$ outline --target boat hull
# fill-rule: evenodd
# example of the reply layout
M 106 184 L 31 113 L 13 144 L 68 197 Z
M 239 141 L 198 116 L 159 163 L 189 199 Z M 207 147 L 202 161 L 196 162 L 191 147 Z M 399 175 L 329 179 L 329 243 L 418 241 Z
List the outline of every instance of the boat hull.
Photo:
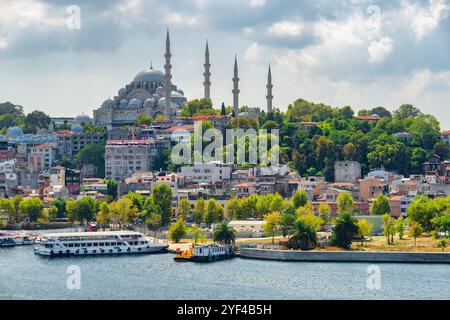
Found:
M 76 250 L 72 249 L 62 250 L 36 249 L 35 247 L 35 254 L 52 257 L 83 256 L 100 256 L 111 255 L 134 254 L 146 254 L 167 253 L 168 245 L 151 245 L 153 246 L 126 248 L 102 248 L 90 249 L 86 250 L 82 248 L 81 249 L 77 248 Z

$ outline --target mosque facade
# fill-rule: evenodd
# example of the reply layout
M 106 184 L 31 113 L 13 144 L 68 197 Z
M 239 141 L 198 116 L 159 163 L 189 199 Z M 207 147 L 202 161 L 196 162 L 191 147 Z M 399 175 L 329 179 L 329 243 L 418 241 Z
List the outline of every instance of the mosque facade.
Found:
M 168 119 L 172 119 L 180 115 L 182 109 L 187 102 L 183 90 L 177 88 L 177 86 L 172 84 L 170 38 L 167 32 L 165 59 L 166 57 L 165 72 L 156 69 L 152 66 L 138 73 L 134 78 L 132 82 L 120 89 L 114 99 L 109 99 L 103 102 L 100 108 L 94 111 L 94 124 L 106 127 L 115 127 L 129 125 L 133 125 L 141 115 L 146 115 L 156 119 L 160 117 Z M 165 98 L 170 95 L 170 99 Z

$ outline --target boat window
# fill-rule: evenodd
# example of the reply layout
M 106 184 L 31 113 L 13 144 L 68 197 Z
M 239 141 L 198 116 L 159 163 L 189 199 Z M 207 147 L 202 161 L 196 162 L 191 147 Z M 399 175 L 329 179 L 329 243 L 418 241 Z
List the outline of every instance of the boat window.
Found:
M 68 247 L 73 247 L 73 244 L 71 242 L 69 245 L 68 243 Z
M 92 245 L 92 243 L 87 243 L 87 247 L 91 247 Z
M 81 246 L 82 247 L 86 247 L 86 243 L 82 243 Z
M 98 243 L 93 243 L 93 246 L 96 247 L 98 246 Z

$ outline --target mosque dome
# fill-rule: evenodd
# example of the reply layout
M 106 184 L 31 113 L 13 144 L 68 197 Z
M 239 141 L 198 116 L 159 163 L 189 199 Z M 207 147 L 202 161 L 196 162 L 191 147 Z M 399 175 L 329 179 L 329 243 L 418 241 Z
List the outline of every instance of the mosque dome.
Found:
M 82 126 L 80 125 L 74 125 L 71 127 L 71 131 L 75 133 L 83 133 L 84 130 Z
M 120 108 L 126 108 L 128 104 L 128 100 L 124 99 L 123 98 L 120 102 Z
M 118 92 L 119 97 L 121 97 L 125 96 L 126 92 L 125 88 L 121 88 Z
M 165 94 L 165 89 L 161 86 L 156 89 L 156 94 L 160 96 L 161 97 L 163 97 Z
M 149 98 L 145 100 L 144 105 L 146 107 L 153 107 L 155 105 L 156 101 L 156 99 L 154 98 Z
M 180 93 L 176 91 L 172 91 L 171 96 L 171 97 L 176 98 L 184 98 L 184 96 Z
M 115 102 L 113 100 L 109 99 L 107 100 L 105 100 L 102 105 L 103 108 L 112 108 L 114 106 Z
M 136 107 L 134 108 L 138 107 L 142 107 L 143 105 L 143 104 L 142 100 L 141 100 L 137 98 L 133 98 L 128 104 L 128 107 L 133 107 L 131 108 Z
M 74 122 L 79 123 L 91 123 L 93 121 L 91 117 L 88 115 L 82 114 L 80 115 L 79 115 L 74 118 Z
M 165 100 L 167 99 L 163 98 L 160 98 L 162 99 L 159 99 L 157 104 L 158 108 L 164 108 L 165 106 Z M 178 104 L 173 101 L 171 101 L 171 106 L 175 108 L 179 108 L 180 106 Z
M 10 127 L 7 131 L 7 136 L 20 136 L 24 134 L 22 129 L 20 127 L 14 126 L 16 127 Z
M 133 82 L 164 82 L 165 77 L 164 73 L 158 70 L 151 67 L 149 68 L 144 70 L 137 74 L 134 79 Z

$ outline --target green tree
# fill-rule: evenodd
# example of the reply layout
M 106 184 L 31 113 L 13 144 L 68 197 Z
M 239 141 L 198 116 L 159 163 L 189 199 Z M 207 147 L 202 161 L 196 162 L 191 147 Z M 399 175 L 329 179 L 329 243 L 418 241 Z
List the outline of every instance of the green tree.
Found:
M 333 244 L 345 249 L 350 249 L 351 247 L 353 238 L 357 235 L 359 231 L 358 226 L 358 221 L 353 217 L 351 213 L 347 212 L 343 212 L 334 222 L 335 224 L 333 229 L 332 238 L 332 242 Z
M 186 225 L 183 219 L 179 219 L 169 227 L 169 236 L 170 240 L 176 243 L 179 243 L 182 238 L 187 234 L 187 230 Z
M 111 214 L 111 218 L 114 222 L 120 224 L 118 225 L 122 225 L 128 223 L 134 218 L 136 217 L 136 213 L 134 209 L 133 208 L 133 202 L 128 198 L 124 197 L 119 199 L 115 202 L 113 202 L 109 204 L 109 209 Z
M 400 240 L 402 240 L 405 233 L 406 225 L 405 219 L 402 217 L 399 217 L 395 223 L 395 231 L 398 235 Z
M 432 224 L 436 226 L 436 229 L 445 233 L 445 236 L 446 238 L 450 231 L 450 210 L 449 210 L 443 214 L 436 217 L 431 220 Z
M 110 225 L 111 215 L 108 203 L 105 201 L 100 202 L 99 211 L 96 216 L 96 221 L 101 225 Z
M 208 224 L 216 223 L 223 220 L 224 216 L 224 210 L 222 206 L 214 199 L 209 199 L 205 204 L 205 209 L 204 214 L 203 221 Z
M 66 207 L 65 210 L 67 214 L 67 219 L 72 222 L 74 222 L 76 221 L 78 217 L 77 217 L 75 208 L 76 204 L 76 200 L 67 200 L 65 203 Z
M 385 195 L 381 194 L 379 194 L 376 199 L 372 202 L 371 213 L 371 215 L 376 215 L 380 216 L 391 213 L 390 212 L 390 207 L 389 200 Z
M 356 207 L 354 206 L 354 202 L 353 198 L 351 194 L 347 192 L 343 192 L 338 195 L 338 196 L 336 200 L 338 209 L 337 210 L 338 214 L 348 213 L 352 214 L 356 211 Z
M 117 198 L 118 192 L 118 184 L 117 180 L 113 179 L 110 179 L 106 181 L 107 187 L 107 195 L 113 200 Z
M 412 222 L 411 224 L 410 222 L 410 227 L 408 235 L 414 239 L 414 246 L 417 246 L 417 238 L 421 236 L 422 235 L 423 229 L 421 225 L 417 222 Z
M 6 198 L 1 198 L 0 201 L 0 210 L 8 219 L 17 223 L 20 222 L 20 215 L 18 216 L 15 215 L 14 207 L 12 201 Z
M 25 116 L 24 114 L 24 110 L 23 106 L 19 105 L 16 105 L 10 102 L 2 102 L 4 103 L 0 103 L 0 115 L 11 115 L 19 118 L 23 118 Z
M 276 234 L 278 233 L 282 223 L 282 214 L 279 212 L 274 212 L 264 215 L 264 224 L 263 226 L 265 234 L 272 237 L 272 246 L 274 243 L 274 239 Z
M 413 221 L 419 223 L 425 231 L 432 231 L 433 227 L 432 219 L 437 215 L 438 211 L 435 207 L 433 201 L 428 197 L 423 195 L 419 195 L 414 198 L 407 210 L 407 216 L 409 221 Z
M 450 148 L 448 144 L 446 142 L 442 141 L 438 141 L 434 146 L 433 151 L 433 153 L 437 155 L 443 159 L 448 159 L 450 155 Z
M 203 231 L 199 226 L 194 225 L 187 229 L 187 233 L 191 235 L 192 235 L 193 240 L 194 244 L 197 244 L 198 240 L 205 238 L 206 236 Z
M 186 220 L 188 216 L 189 216 L 191 211 L 191 207 L 189 202 L 187 198 L 182 198 L 179 203 L 178 205 L 177 212 L 178 217 L 179 217 L 184 220 Z
M 395 227 L 395 220 L 388 214 L 384 214 L 382 217 L 384 234 L 387 240 L 388 245 L 389 244 L 393 244 L 394 243 Z
M 81 222 L 85 221 L 88 223 L 92 221 L 94 221 L 96 214 L 96 202 L 93 198 L 89 197 L 84 197 L 79 200 L 76 201 L 75 206 L 75 210 L 77 218 L 77 220 Z
M 88 164 L 93 165 L 97 168 L 97 177 L 102 178 L 105 176 L 105 157 L 104 159 L 105 152 L 105 148 L 103 144 L 88 144 L 81 149 L 78 153 L 76 157 L 77 159 L 77 163 L 80 168 L 84 165 Z
M 46 129 L 50 124 L 51 122 L 51 118 L 43 112 L 41 111 L 36 110 L 26 115 L 25 120 L 25 125 L 28 131 L 32 132 L 36 132 L 37 129 L 40 128 Z
M 57 199 L 53 200 L 52 205 L 53 205 L 58 209 L 57 214 L 57 218 L 64 218 L 66 215 L 66 200 L 59 198 L 55 198 Z
M 305 206 L 309 201 L 308 195 L 306 191 L 302 189 L 298 190 L 297 190 L 294 192 L 292 200 L 294 205 L 295 209 Z
M 203 99 L 196 99 L 188 102 L 183 108 L 181 114 L 182 116 L 187 117 L 198 116 L 217 115 L 219 114 L 218 110 L 213 109 L 212 103 L 211 99 L 207 99 L 205 98 Z
M 318 240 L 317 232 L 314 227 L 303 221 L 297 220 L 293 225 L 292 231 L 290 232 L 289 239 L 289 246 L 295 249 L 299 248 L 302 250 L 310 250 L 317 246 Z
M 234 244 L 236 236 L 235 231 L 226 221 L 224 221 L 217 225 L 213 232 L 213 240 L 216 242 L 223 244 Z
M 361 239 L 361 246 L 363 246 L 363 240 L 372 233 L 373 227 L 373 225 L 369 223 L 368 223 L 366 219 L 364 219 L 358 221 L 358 232 L 359 236 Z
M 153 124 L 153 120 L 152 117 L 144 114 L 141 114 L 136 121 L 135 125 L 139 126 L 143 125 L 150 126 Z
M 44 206 L 42 202 L 39 198 L 35 197 L 27 199 L 26 199 L 20 202 L 19 209 L 22 215 L 26 217 L 27 217 L 28 221 L 33 222 L 37 222 L 39 218 L 43 215 L 44 207 Z
M 51 205 L 49 209 L 48 210 L 48 214 L 50 221 L 55 221 L 57 217 L 58 213 L 58 209 L 55 205 Z
M 240 209 L 240 201 L 236 198 L 233 197 L 227 201 L 226 208 L 226 217 L 229 219 L 239 219 Z
M 331 221 L 332 210 L 330 206 L 326 203 L 321 203 L 318 208 L 318 214 L 320 218 L 325 222 L 323 223 L 327 223 Z
M 442 249 L 442 252 L 444 252 L 446 247 L 447 247 L 447 243 L 446 239 L 441 239 L 438 244 L 438 247 Z
M 403 120 L 409 118 L 414 118 L 420 115 L 421 113 L 421 111 L 413 106 L 409 104 L 405 104 L 401 106 L 400 106 L 398 110 L 394 111 L 394 117 L 398 119 Z
M 297 216 L 296 211 L 293 205 L 289 204 L 282 212 L 282 216 L 281 231 L 283 235 L 283 237 L 286 237 L 292 229 L 294 223 L 297 219 Z
M 163 226 L 167 225 L 170 221 L 172 214 L 172 191 L 170 187 L 164 184 L 157 184 L 153 189 L 152 193 L 155 205 L 159 207 L 161 216 L 161 222 Z
M 196 202 L 192 213 L 191 218 L 195 223 L 201 223 L 205 214 L 205 202 L 203 198 L 199 198 Z

